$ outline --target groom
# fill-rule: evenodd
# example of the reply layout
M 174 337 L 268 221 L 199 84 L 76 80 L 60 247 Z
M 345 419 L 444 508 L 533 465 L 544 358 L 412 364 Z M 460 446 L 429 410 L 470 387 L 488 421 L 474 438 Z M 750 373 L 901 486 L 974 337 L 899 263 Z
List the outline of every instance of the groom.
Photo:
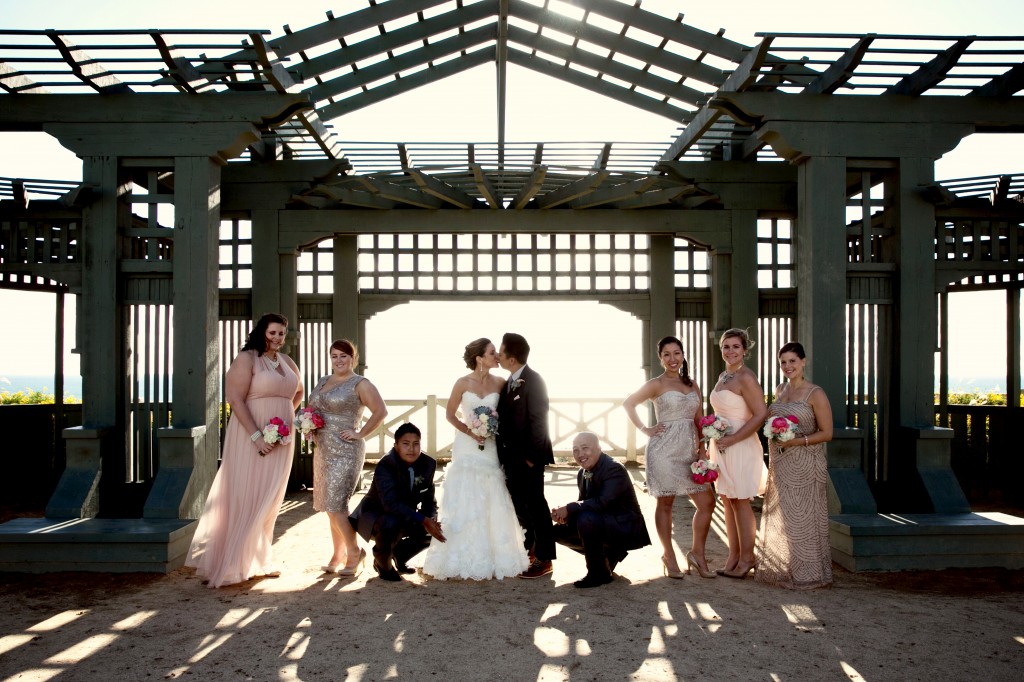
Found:
M 531 557 L 530 566 L 518 577 L 525 578 L 539 578 L 553 572 L 552 561 L 555 557 L 555 543 L 550 511 L 544 495 L 544 466 L 554 462 L 551 442 L 548 433 L 548 415 L 549 403 L 545 383 L 539 374 L 526 365 L 531 346 L 522 335 L 507 332 L 503 337 L 498 355 L 498 363 L 511 374 L 498 402 L 499 428 L 497 437 L 498 455 L 506 476 L 506 483 L 520 524 L 525 530 L 525 545 Z

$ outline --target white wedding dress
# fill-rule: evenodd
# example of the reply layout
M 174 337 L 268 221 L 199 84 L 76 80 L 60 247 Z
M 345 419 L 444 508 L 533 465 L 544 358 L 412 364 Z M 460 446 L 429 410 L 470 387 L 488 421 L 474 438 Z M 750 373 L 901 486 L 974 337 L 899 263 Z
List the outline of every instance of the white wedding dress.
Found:
M 505 482 L 504 473 L 498 462 L 496 444 L 493 436 L 484 440 L 484 449 L 480 450 L 476 440 L 458 431 L 453 445 L 452 461 L 447 467 L 439 495 L 439 521 L 447 541 L 443 543 L 433 540 L 423 556 L 423 573 L 438 579 L 455 578 L 481 580 L 516 576 L 529 567 L 524 543 L 524 532 L 518 522 Z M 463 394 L 461 406 L 463 417 L 467 421 L 474 409 L 482 404 L 495 408 L 500 394 L 492 393 L 482 398 L 468 391 Z

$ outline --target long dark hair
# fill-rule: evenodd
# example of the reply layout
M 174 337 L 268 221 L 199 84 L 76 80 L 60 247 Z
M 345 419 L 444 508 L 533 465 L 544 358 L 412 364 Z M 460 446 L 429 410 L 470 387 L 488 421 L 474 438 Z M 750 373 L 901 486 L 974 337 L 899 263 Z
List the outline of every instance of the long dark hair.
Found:
M 260 357 L 266 352 L 266 332 L 270 324 L 275 323 L 281 324 L 288 327 L 288 319 L 282 315 L 275 313 L 265 313 L 258 321 L 256 325 L 249 334 L 241 351 L 256 350 Z
M 683 360 L 679 372 L 679 376 L 684 385 L 692 387 L 693 382 L 688 373 L 688 365 L 682 343 L 679 339 L 673 336 L 667 336 L 658 341 L 658 348 L 659 356 L 665 346 L 673 343 L 677 345 L 683 353 Z

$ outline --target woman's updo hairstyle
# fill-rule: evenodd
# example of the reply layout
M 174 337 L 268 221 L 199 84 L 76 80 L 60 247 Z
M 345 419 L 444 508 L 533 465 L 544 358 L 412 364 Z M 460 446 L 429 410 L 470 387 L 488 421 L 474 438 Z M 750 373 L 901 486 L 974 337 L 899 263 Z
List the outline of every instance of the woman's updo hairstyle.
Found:
M 788 342 L 781 347 L 778 353 L 778 357 L 786 353 L 795 353 L 800 360 L 806 359 L 806 356 L 804 348 L 800 342 Z
M 484 355 L 488 346 L 492 342 L 487 338 L 480 338 L 471 342 L 465 346 L 463 358 L 468 369 L 476 370 L 476 358 Z
M 352 365 L 354 366 L 358 364 L 358 350 L 354 343 L 346 339 L 335 340 L 330 346 L 330 350 L 338 350 L 348 355 L 352 358 Z
M 745 354 L 754 346 L 754 342 L 750 338 L 748 332 L 744 329 L 736 328 L 732 328 L 725 331 L 720 338 L 719 345 L 721 347 L 728 338 L 739 338 L 743 346 Z
M 677 337 L 671 336 L 667 336 L 658 341 L 658 347 L 659 357 L 665 346 L 673 343 L 679 347 L 683 354 L 683 360 L 679 372 L 679 376 L 684 385 L 689 386 L 693 385 L 692 379 L 688 376 L 688 365 L 682 343 Z

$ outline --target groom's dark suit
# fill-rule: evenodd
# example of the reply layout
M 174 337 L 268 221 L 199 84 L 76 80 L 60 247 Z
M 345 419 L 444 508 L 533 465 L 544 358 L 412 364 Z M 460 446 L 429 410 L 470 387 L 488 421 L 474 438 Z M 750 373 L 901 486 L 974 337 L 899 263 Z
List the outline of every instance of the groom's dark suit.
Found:
M 555 558 L 555 545 L 550 510 L 544 495 L 544 466 L 554 462 L 551 440 L 548 434 L 548 416 L 549 402 L 546 386 L 540 375 L 528 366 L 524 366 L 518 380 L 507 382 L 500 396 L 497 408 L 499 416 L 499 430 L 497 438 L 498 455 L 505 472 L 507 486 L 519 521 L 526 532 L 526 549 L 532 551 L 537 561 L 549 561 Z
M 567 505 L 569 516 L 567 524 L 554 527 L 558 542 L 585 555 L 589 576 L 598 577 L 607 576 L 626 555 L 627 550 L 636 549 L 652 544 L 628 473 L 625 468 L 603 452 L 587 478 L 581 468 L 578 474 L 578 501 Z

